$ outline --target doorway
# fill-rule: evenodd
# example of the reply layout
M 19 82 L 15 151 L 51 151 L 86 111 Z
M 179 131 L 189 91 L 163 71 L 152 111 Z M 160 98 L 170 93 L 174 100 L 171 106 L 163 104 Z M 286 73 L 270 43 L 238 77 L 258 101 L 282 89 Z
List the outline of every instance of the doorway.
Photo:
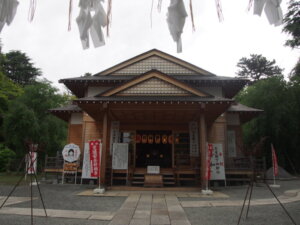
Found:
M 148 166 L 160 166 L 160 168 L 172 168 L 172 154 L 173 140 L 172 131 L 152 131 L 142 130 L 140 131 L 136 131 L 136 155 L 135 159 L 136 161 L 135 165 L 139 168 L 145 168 Z

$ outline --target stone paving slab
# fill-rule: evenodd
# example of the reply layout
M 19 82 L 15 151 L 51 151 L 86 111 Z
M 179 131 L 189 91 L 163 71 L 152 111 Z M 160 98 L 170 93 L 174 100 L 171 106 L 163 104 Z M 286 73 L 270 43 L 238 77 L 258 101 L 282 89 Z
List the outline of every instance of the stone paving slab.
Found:
M 112 219 L 115 213 L 111 212 L 107 212 L 89 211 L 82 211 L 68 210 L 64 210 L 46 209 L 47 214 L 49 217 L 62 218 L 83 219 L 104 220 L 108 221 Z M 31 209 L 29 208 L 24 208 L 6 207 L 2 207 L 4 208 L 0 209 L 0 214 L 7 214 L 24 215 L 28 216 L 31 215 Z M 45 209 L 40 209 L 34 208 L 33 211 L 33 215 L 36 216 L 44 217 L 46 216 L 44 210 Z
M 16 204 L 28 201 L 32 200 L 31 199 L 30 197 L 18 197 L 10 196 L 7 201 L 6 200 L 5 206 L 10 205 Z M 0 207 L 5 200 L 6 196 L 0 196 Z M 37 198 L 38 197 L 33 197 L 33 200 L 36 200 Z
M 230 206 L 242 206 L 243 204 L 243 200 L 234 200 L 236 201 L 230 200 L 224 200 L 222 201 L 181 201 L 181 206 L 186 208 L 191 207 L 211 207 Z M 267 199 L 251 199 L 250 204 L 259 206 L 260 205 L 265 205 L 278 204 L 278 201 L 274 198 L 269 198 Z M 278 199 L 279 199 L 281 203 L 289 203 L 293 202 L 300 201 L 300 190 L 295 197 L 289 197 L 285 195 L 279 196 Z
M 143 195 L 147 195 L 151 196 L 152 194 L 163 195 L 171 194 L 176 196 L 180 198 L 180 197 L 191 198 L 229 198 L 229 196 L 223 193 L 216 191 L 214 191 L 212 195 L 205 195 L 200 192 L 183 192 L 159 191 L 154 191 L 156 192 L 150 191 L 136 191 L 134 192 Z M 91 190 L 86 190 L 76 194 L 77 195 L 82 196 L 86 196 L 105 197 L 121 197 L 119 196 L 125 197 L 129 196 L 133 193 L 132 192 L 124 191 L 106 191 L 105 193 L 101 194 L 96 194 L 90 189 Z

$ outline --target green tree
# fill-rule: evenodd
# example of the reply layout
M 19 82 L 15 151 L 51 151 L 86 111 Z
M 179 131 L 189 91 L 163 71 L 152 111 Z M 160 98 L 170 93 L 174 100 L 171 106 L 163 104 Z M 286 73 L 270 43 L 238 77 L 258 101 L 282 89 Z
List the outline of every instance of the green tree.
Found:
M 289 46 L 293 48 L 298 48 L 300 45 L 300 3 L 299 1 L 291 0 L 289 3 L 288 10 L 284 17 L 284 22 L 283 31 L 290 35 L 291 35 L 291 39 L 287 40 L 285 44 L 287 46 Z
M 276 65 L 275 66 L 276 62 L 274 59 L 271 61 L 267 60 L 264 56 L 255 54 L 251 54 L 249 58 L 244 57 L 240 59 L 237 65 L 239 69 L 237 73 L 238 77 L 250 79 L 250 80 L 255 81 L 266 78 L 274 76 L 281 75 L 283 70 L 284 69 L 282 69 Z
M 23 92 L 21 87 L 20 87 L 9 79 L 1 72 L 0 73 L 0 117 L 7 109 L 9 100 L 11 100 L 18 96 L 20 96 L 22 93 Z
M 4 54 L 2 58 L 1 57 L 0 65 L 4 74 L 9 78 L 16 83 L 21 85 L 25 85 L 32 84 L 35 80 L 36 78 L 42 74 L 40 69 L 36 68 L 31 61 L 31 60 L 26 54 L 21 52 L 22 51 L 11 51 L 8 53 Z
M 300 89 L 299 85 L 294 85 L 284 80 L 283 76 L 276 76 L 255 82 L 253 85 L 249 86 L 238 95 L 237 100 L 243 104 L 264 110 L 264 113 L 260 116 L 247 123 L 243 126 L 244 142 L 249 148 L 253 143 L 257 143 L 261 137 L 268 137 L 264 153 L 268 160 L 270 166 L 271 162 L 270 143 L 273 143 L 277 152 L 279 160 L 279 165 L 293 172 L 292 164 L 298 167 L 298 171 L 300 167 L 297 163 L 300 159 L 300 153 L 298 150 L 300 143 L 299 137 L 300 133 Z
M 69 99 L 64 95 L 59 94 L 57 89 L 52 86 L 50 82 L 43 82 L 25 86 L 23 95 L 13 100 L 9 105 L 9 109 L 6 114 L 4 120 L 3 128 L 5 136 L 6 144 L 17 153 L 18 156 L 22 156 L 26 150 L 25 144 L 27 140 L 35 143 L 39 143 L 42 147 L 44 152 L 48 154 L 54 153 L 62 148 L 63 144 L 66 139 L 66 132 L 67 124 L 63 121 L 55 117 L 47 112 L 48 109 L 58 107 L 63 104 Z

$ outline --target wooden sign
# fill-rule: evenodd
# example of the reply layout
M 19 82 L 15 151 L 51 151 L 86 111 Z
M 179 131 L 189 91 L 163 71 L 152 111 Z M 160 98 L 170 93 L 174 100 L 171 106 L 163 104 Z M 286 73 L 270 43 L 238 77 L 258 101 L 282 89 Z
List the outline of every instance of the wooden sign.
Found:
M 147 166 L 147 173 L 150 174 L 159 174 L 160 172 L 160 166 Z
M 113 146 L 112 164 L 112 169 L 128 169 L 128 143 L 114 143 Z
M 190 143 L 190 156 L 195 157 L 199 157 L 199 151 L 198 130 L 198 123 L 195 121 L 193 121 L 189 123 L 189 127 Z
M 77 171 L 78 165 L 77 163 L 66 163 L 68 162 L 64 163 L 64 169 L 63 167 L 64 172 L 72 172 L 72 173 Z
M 113 143 L 118 143 L 120 138 L 120 131 L 119 133 L 120 122 L 118 121 L 112 121 L 111 124 L 110 142 L 110 154 L 112 154 Z

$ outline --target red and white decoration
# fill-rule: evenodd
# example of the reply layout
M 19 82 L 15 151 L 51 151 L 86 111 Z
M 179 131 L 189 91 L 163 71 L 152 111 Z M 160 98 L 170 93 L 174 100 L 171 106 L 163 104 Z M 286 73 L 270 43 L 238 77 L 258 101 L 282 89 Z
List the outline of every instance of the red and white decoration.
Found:
M 26 160 L 26 168 L 27 174 L 36 174 L 37 170 L 37 152 L 30 151 L 27 155 Z
M 78 160 L 80 156 L 80 149 L 78 145 L 72 143 L 67 145 L 66 145 L 63 150 L 62 153 L 64 160 L 68 162 L 74 162 Z

